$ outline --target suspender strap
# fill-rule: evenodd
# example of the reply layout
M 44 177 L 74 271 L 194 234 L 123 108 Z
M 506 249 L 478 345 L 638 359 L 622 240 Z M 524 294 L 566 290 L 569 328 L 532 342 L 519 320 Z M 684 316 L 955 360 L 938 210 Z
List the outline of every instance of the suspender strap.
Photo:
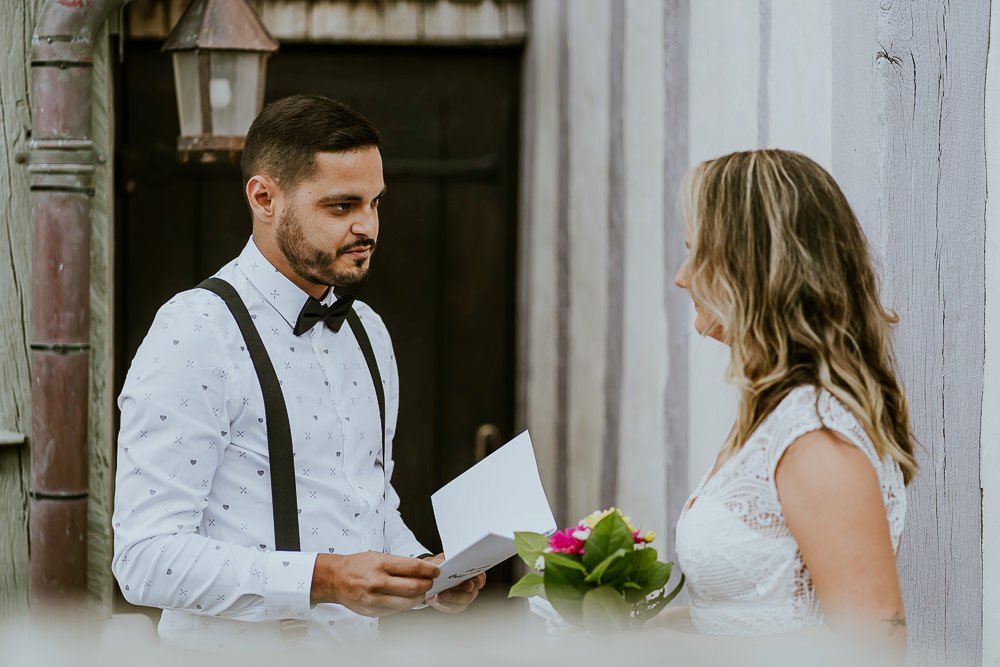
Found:
M 356 311 L 352 308 L 347 317 L 347 321 L 351 328 L 365 358 L 373 383 L 380 413 L 383 474 L 386 468 L 385 454 L 386 436 L 386 423 L 384 389 L 374 352 L 368 335 Z
M 223 299 L 237 323 L 245 342 L 260 384 L 264 402 L 275 540 L 275 551 L 300 551 L 300 543 L 292 441 L 287 410 L 276 373 L 261 338 L 243 301 L 231 284 L 219 278 L 210 278 L 197 286 L 213 292 Z

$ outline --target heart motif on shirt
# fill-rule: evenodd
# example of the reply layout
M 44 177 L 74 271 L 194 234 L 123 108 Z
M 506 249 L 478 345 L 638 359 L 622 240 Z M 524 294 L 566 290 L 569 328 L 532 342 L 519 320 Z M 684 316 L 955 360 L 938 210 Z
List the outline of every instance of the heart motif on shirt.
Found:
M 258 420 L 259 423 L 263 423 L 264 419 L 261 417 L 259 417 Z
M 324 349 L 324 354 L 329 354 L 329 350 L 328 349 Z
M 221 431 L 221 435 L 224 436 L 228 435 L 227 434 L 227 431 Z
M 125 585 L 124 589 L 125 591 L 129 591 L 130 589 L 129 585 Z
M 156 491 L 155 489 L 150 489 L 148 494 L 152 496 L 155 495 Z
M 177 524 L 178 531 L 183 529 L 183 525 L 181 524 Z
M 318 420 L 318 415 L 314 415 L 314 420 Z
M 329 547 L 331 548 L 328 548 L 328 552 L 332 554 L 333 552 L 334 554 L 335 550 L 333 547 Z
M 195 465 L 197 462 L 197 460 L 193 459 L 189 460 L 189 462 L 191 465 Z
M 300 515 L 302 512 L 301 508 L 300 510 L 299 508 L 296 513 Z
M 202 385 L 202 389 L 205 390 L 207 390 L 207 385 Z
M 263 470 L 258 470 L 257 472 L 258 476 L 263 476 L 264 472 Z
M 341 456 L 341 452 L 337 451 L 339 452 L 336 452 L 336 456 L 339 457 Z
M 324 385 L 327 386 L 329 386 L 329 381 L 324 381 Z
M 289 561 L 283 561 L 282 563 L 284 567 L 288 567 L 290 563 Z
M 172 575 L 172 569 L 167 568 L 166 573 L 168 575 Z
M 355 518 L 359 517 L 360 515 L 361 514 L 356 512 L 354 515 Z
M 171 342 L 175 345 L 177 345 L 179 344 L 179 340 L 175 339 Z
M 291 352 L 295 352 L 295 347 L 289 347 L 289 349 Z
M 162 420 L 160 421 L 165 421 L 167 417 L 165 416 L 167 415 L 161 415 L 158 417 Z
M 266 550 L 266 545 L 264 544 L 259 544 L 259 548 L 263 550 Z
M 223 506 L 222 504 L 223 509 L 228 511 L 229 507 L 229 505 L 228 504 L 224 504 Z
M 353 385 L 356 386 L 358 386 L 358 382 L 357 381 L 353 381 Z

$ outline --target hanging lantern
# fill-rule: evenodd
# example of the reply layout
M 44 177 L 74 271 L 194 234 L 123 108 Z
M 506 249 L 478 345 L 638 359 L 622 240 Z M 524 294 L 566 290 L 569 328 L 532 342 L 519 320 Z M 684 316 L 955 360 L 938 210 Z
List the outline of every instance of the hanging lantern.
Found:
M 181 135 L 178 139 L 178 150 L 181 161 L 211 162 L 223 157 L 235 162 L 243 147 L 246 132 L 263 105 L 267 58 L 278 49 L 278 42 L 271 37 L 254 10 L 243 0 L 193 0 L 167 39 L 161 51 L 172 53 Z

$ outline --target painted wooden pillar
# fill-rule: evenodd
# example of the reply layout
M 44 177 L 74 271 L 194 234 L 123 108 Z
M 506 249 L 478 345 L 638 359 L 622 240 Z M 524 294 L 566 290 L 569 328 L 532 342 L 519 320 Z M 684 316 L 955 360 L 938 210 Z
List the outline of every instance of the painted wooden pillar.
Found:
M 0 41 L 15 55 L 0 61 L 0 177 L 4 183 L 5 203 L 0 208 L 0 300 L 0 396 L 0 429 L 29 434 L 31 425 L 28 337 L 32 299 L 30 292 L 32 225 L 27 169 L 16 161 L 18 153 L 27 150 L 30 122 L 27 86 L 31 36 L 41 1 L 8 2 L 3 15 L 9 19 L 0 24 Z M 101 166 L 96 174 L 91 223 L 91 334 L 88 478 L 91 492 L 88 507 L 88 606 L 99 615 L 109 615 L 112 599 L 110 518 L 113 482 L 112 458 L 114 449 L 113 418 L 112 334 L 113 182 L 110 166 Z M 0 447 L 0 562 L 5 564 L 0 570 L 0 623 L 28 610 L 28 521 L 29 453 L 26 445 Z M 113 155 L 112 92 L 110 76 L 110 57 L 106 32 L 100 41 L 104 46 L 95 53 L 93 109 L 95 148 L 106 156 Z

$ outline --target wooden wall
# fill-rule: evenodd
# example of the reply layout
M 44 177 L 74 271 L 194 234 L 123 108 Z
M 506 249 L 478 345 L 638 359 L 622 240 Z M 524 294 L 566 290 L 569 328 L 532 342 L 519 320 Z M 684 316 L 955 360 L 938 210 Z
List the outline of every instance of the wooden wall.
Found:
M 331 0 L 257 0 L 256 5 L 264 23 L 275 38 L 288 41 L 334 43 L 423 44 L 519 43 L 525 40 L 525 0 Z M 188 0 L 134 0 L 129 4 L 127 30 L 130 37 L 163 39 L 168 35 L 188 4 Z
M 0 430 L 31 434 L 30 373 L 28 347 L 30 343 L 32 215 L 26 168 L 15 161 L 16 153 L 27 150 L 31 119 L 28 92 L 31 33 L 42 0 L 2 0 L 0 40 L 16 56 L 0 60 L 0 189 L 4 194 L 0 205 L 0 341 Z M 88 514 L 88 601 L 98 614 L 110 614 L 112 594 L 110 521 L 113 479 L 111 460 L 113 452 L 112 340 L 113 182 L 110 165 L 98 168 L 93 206 L 91 260 L 91 395 L 89 419 L 90 500 Z M 0 446 L 0 564 L 0 622 L 25 611 L 28 598 L 28 500 L 30 469 L 28 445 Z M 98 42 L 104 45 L 95 52 L 94 85 L 94 140 L 98 152 L 112 156 L 113 129 L 107 32 Z

